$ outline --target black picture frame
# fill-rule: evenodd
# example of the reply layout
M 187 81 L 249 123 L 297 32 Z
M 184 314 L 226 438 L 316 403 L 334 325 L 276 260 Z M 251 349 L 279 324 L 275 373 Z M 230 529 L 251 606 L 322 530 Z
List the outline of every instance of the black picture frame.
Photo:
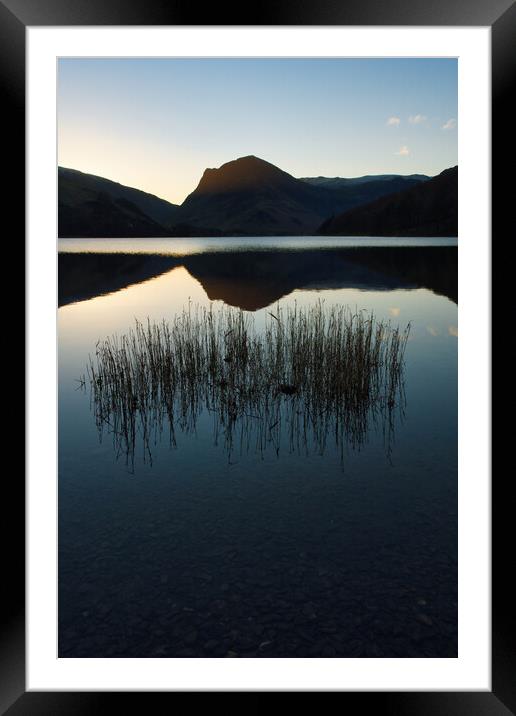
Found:
M 492 41 L 492 234 L 499 233 L 508 223 L 513 183 L 504 179 L 503 168 L 514 149 L 512 113 L 508 111 L 511 85 L 516 79 L 516 4 L 511 0 L 393 0 L 354 0 L 338 3 L 333 0 L 306 0 L 302 3 L 280 0 L 250 6 L 238 13 L 215 2 L 202 11 L 195 3 L 187 7 L 179 0 L 0 0 L 0 85 L 4 148 L 13 151 L 8 173 L 9 214 L 18 216 L 10 237 L 19 242 L 19 260 L 23 261 L 22 217 L 25 213 L 25 35 L 27 26 L 108 25 L 199 25 L 198 18 L 203 17 L 203 25 L 321 25 L 490 26 Z M 436 715 L 443 716 L 501 716 L 516 712 L 516 648 L 513 591 L 509 588 L 512 533 L 513 480 L 507 475 L 492 481 L 492 691 L 486 692 L 341 692 L 343 706 L 354 712 L 367 706 L 377 713 L 416 716 Z M 176 693 L 25 692 L 25 490 L 23 480 L 13 468 L 5 473 L 2 530 L 6 530 L 3 540 L 4 605 L 0 637 L 0 712 L 15 716 L 30 714 L 85 714 L 121 711 L 126 707 L 120 702 L 129 698 L 131 706 L 149 711 L 149 703 L 141 701 L 142 697 L 151 698 L 152 712 L 172 706 Z M 496 299 L 498 290 L 493 287 L 492 300 Z

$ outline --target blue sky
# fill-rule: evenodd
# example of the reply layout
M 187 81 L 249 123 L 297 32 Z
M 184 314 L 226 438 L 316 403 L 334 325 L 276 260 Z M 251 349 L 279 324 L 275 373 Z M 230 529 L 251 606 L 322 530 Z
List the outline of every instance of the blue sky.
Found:
M 216 167 L 237 157 L 253 154 L 269 161 L 295 176 L 356 176 L 386 173 L 420 173 L 434 175 L 457 163 L 457 60 L 453 59 L 199 59 L 59 59 L 58 73 L 58 164 L 103 176 L 179 203 L 196 187 L 205 167 Z

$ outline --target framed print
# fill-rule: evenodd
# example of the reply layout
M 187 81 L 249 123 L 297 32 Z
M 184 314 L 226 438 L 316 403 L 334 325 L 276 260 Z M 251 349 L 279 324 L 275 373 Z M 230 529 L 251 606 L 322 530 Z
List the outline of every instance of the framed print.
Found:
M 27 489 L 12 485 L 11 586 L 2 635 L 2 706 L 9 714 L 88 712 L 119 708 L 119 699 L 202 691 L 336 691 L 390 713 L 510 713 L 515 711 L 513 622 L 504 562 L 509 535 L 509 486 L 492 481 L 490 372 L 491 234 L 509 205 L 506 185 L 496 183 L 498 158 L 511 142 L 504 102 L 513 75 L 516 14 L 512 3 L 400 7 L 377 4 L 263 9 L 259 16 L 226 23 L 225 14 L 191 25 L 190 13 L 161 3 L 50 3 L 0 2 L 2 70 L 8 143 L 17 148 L 11 185 L 13 204 L 25 194 L 27 291 Z M 491 203 L 491 158 L 496 191 Z

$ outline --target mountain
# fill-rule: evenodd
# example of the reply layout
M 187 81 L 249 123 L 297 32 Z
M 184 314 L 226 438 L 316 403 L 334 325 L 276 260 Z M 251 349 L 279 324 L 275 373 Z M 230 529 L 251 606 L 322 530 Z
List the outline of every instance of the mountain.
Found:
M 325 198 L 327 193 L 298 180 L 270 163 L 249 155 L 224 164 L 219 169 L 206 169 L 196 189 L 185 199 L 178 212 L 177 218 L 181 223 L 191 225 L 199 229 L 218 229 L 223 235 L 288 235 L 306 233 L 317 226 L 318 217 L 328 215 L 332 205 L 331 198 Z
M 175 215 L 175 222 L 189 228 L 191 235 L 215 234 L 226 235 L 294 235 L 313 234 L 327 217 L 415 184 L 422 180 L 409 177 L 401 177 L 374 179 L 354 184 L 352 181 L 330 188 L 316 181 L 298 179 L 268 162 L 252 155 L 228 162 L 217 169 L 206 169 L 197 187 L 185 200 Z
M 458 236 L 458 167 L 455 166 L 427 181 L 395 194 L 387 196 L 347 211 L 324 222 L 318 232 L 325 235 L 378 236 Z
M 420 184 L 429 178 L 422 175 L 396 176 L 381 175 L 377 177 L 363 177 L 355 179 L 344 179 L 336 178 L 328 180 L 327 183 L 318 183 L 320 188 L 333 195 L 334 199 L 332 207 L 332 214 L 336 215 L 371 202 L 382 197 L 394 194 Z
M 58 235 L 62 238 L 91 237 L 133 237 L 166 236 L 171 235 L 168 226 L 172 222 L 177 206 L 153 195 L 97 176 L 66 168 L 58 167 Z
M 147 237 L 313 235 L 326 220 L 372 201 L 429 182 L 424 175 L 399 176 L 395 175 L 366 176 L 354 178 L 324 177 L 298 179 L 270 163 L 254 156 L 247 156 L 229 162 L 216 169 L 206 169 L 196 189 L 178 206 L 150 194 L 100 177 L 59 166 L 58 173 L 58 233 L 61 238 L 102 237 Z

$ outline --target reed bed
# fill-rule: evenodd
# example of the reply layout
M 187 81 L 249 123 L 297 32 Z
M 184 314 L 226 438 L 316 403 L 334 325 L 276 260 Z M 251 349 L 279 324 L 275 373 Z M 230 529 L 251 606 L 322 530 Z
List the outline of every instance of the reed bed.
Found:
M 189 305 L 171 321 L 139 323 L 125 335 L 114 335 L 97 343 L 94 356 L 90 357 L 84 382 L 90 387 L 93 410 L 101 438 L 105 429 L 112 434 L 117 454 L 123 454 L 133 467 L 137 441 L 143 448 L 145 459 L 153 460 L 151 447 L 167 428 L 171 444 L 176 446 L 178 432 L 195 431 L 200 414 L 207 410 L 213 417 L 214 441 L 222 440 L 231 460 L 236 449 L 263 452 L 272 447 L 278 454 L 285 439 L 289 450 L 323 453 L 330 435 L 343 453 L 346 445 L 357 448 L 366 440 L 369 424 L 380 420 L 389 445 L 392 437 L 395 409 L 404 410 L 403 358 L 411 324 L 402 330 L 363 311 L 352 312 L 347 306 L 326 308 L 322 300 L 311 307 L 279 306 L 267 313 L 264 329 L 257 330 L 252 315 L 231 307 L 209 308 Z

